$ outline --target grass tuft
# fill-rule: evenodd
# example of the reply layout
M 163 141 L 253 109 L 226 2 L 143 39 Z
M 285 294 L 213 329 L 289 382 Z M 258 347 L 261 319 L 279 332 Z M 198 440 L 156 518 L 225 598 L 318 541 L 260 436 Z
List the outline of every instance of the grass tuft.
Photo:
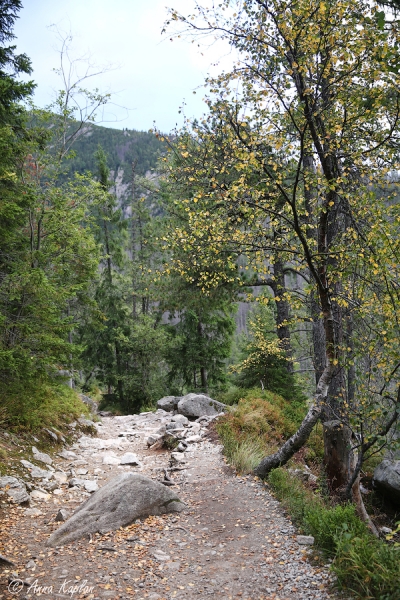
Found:
M 354 596 L 363 600 L 400 600 L 400 548 L 390 545 L 372 536 L 366 526 L 357 516 L 353 505 L 349 504 L 345 505 L 327 506 L 322 499 L 304 487 L 300 480 L 292 476 L 284 468 L 271 471 L 268 480 L 277 497 L 287 509 L 295 523 L 306 533 L 314 536 L 316 545 L 325 555 L 334 558 L 332 568 L 336 575 L 339 589 L 351 592 Z

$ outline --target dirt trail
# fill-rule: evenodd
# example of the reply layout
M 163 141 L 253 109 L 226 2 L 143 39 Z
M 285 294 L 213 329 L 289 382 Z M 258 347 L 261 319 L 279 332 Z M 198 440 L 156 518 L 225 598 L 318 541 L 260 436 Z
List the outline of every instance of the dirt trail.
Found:
M 202 598 L 261 600 L 293 600 L 334 598 L 329 591 L 331 579 L 327 568 L 314 567 L 308 560 L 309 549 L 298 544 L 295 530 L 277 501 L 270 495 L 266 486 L 252 477 L 242 478 L 235 476 L 224 463 L 220 446 L 203 437 L 201 442 L 190 444 L 184 455 L 185 463 L 169 475 L 178 483 L 178 493 L 187 506 L 183 513 L 152 517 L 123 529 L 104 535 L 97 534 L 64 547 L 53 549 L 45 547 L 45 541 L 59 525 L 53 519 L 61 507 L 70 513 L 89 495 L 82 482 L 72 488 L 66 483 L 60 485 L 41 500 L 32 501 L 29 509 L 14 506 L 1 514 L 0 553 L 14 560 L 16 565 L 2 570 L 0 582 L 0 599 L 23 598 L 151 599 Z M 96 482 L 100 486 L 121 471 L 139 472 L 161 481 L 170 462 L 170 451 L 148 449 L 144 440 L 166 420 L 162 410 L 155 413 L 121 417 L 105 417 L 99 425 L 97 438 L 83 436 L 71 448 L 78 456 L 68 459 L 56 458 L 53 466 L 60 474 L 57 480 L 74 477 Z M 136 453 L 142 462 L 142 467 L 119 466 L 120 457 L 128 451 Z M 9 588 L 9 579 L 15 580 Z

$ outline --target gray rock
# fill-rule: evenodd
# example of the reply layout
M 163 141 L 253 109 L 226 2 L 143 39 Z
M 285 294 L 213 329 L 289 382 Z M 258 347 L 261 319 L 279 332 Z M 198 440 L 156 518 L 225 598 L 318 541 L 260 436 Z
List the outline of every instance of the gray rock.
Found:
M 58 456 L 64 459 L 68 460 L 72 459 L 77 458 L 77 454 L 75 452 L 67 450 L 62 450 L 62 451 L 58 453 Z
M 163 409 L 164 411 L 171 412 L 177 409 L 178 403 L 181 398 L 182 397 L 170 396 L 166 396 L 168 397 L 164 397 L 157 402 L 157 406 L 159 409 Z
M 41 487 L 45 490 L 50 492 L 53 491 L 58 488 L 58 483 L 55 481 L 42 480 Z
M 48 501 L 50 498 L 50 494 L 48 494 L 39 490 L 34 490 L 30 493 L 30 497 L 33 501 L 34 500 Z
M 54 522 L 63 522 L 67 520 L 69 516 L 68 510 L 61 508 L 58 512 L 54 520 L 56 521 Z
M 195 418 L 203 416 L 211 416 L 216 415 L 222 412 L 226 409 L 226 405 L 214 400 L 203 394 L 190 393 L 183 397 L 179 401 L 177 409 L 179 413 L 188 417 Z
M 120 459 L 114 455 L 110 453 L 103 455 L 103 464 L 112 465 L 119 465 L 120 461 Z
M 0 477 L 0 489 L 7 487 L 13 488 L 23 486 L 24 484 L 19 480 L 15 477 L 11 476 L 2 476 L 4 477 Z
M 35 447 L 33 445 L 32 450 L 34 457 L 34 459 L 44 463 L 48 465 L 51 465 L 53 461 L 49 455 L 41 452 Z
M 44 428 L 44 430 L 54 442 L 58 442 L 58 438 L 57 434 L 50 430 L 51 429 Z
M 170 556 L 161 550 L 157 550 L 153 552 L 153 557 L 157 560 L 161 562 L 161 561 L 165 561 L 170 560 Z
M 400 504 L 400 460 L 393 461 L 388 459 L 385 459 L 377 466 L 374 472 L 373 481 L 374 487 L 385 495 L 390 500 L 397 504 Z
M 202 439 L 200 435 L 193 435 L 186 438 L 185 437 L 185 441 L 189 444 L 190 443 L 196 443 L 201 441 Z
M 149 447 L 156 443 L 157 441 L 161 439 L 162 436 L 158 434 L 152 434 L 147 438 L 146 442 Z
M 382 527 L 380 527 L 381 534 L 382 533 L 384 534 L 387 535 L 392 533 L 392 529 L 384 526 Z
M 171 422 L 167 424 L 166 425 L 166 431 L 172 431 L 179 430 L 183 430 L 184 428 L 183 424 L 179 422 Z
M 99 487 L 96 481 L 90 480 L 85 480 L 84 483 L 84 487 L 87 492 L 92 493 L 93 493 L 99 490 Z
M 189 425 L 189 423 L 190 423 L 188 418 L 182 414 L 176 414 L 178 415 L 174 415 L 171 419 L 171 422 L 174 422 L 179 423 L 183 425 Z
M 127 465 L 142 466 L 142 465 L 138 458 L 136 454 L 129 452 L 123 455 L 120 460 L 120 464 L 123 465 Z
M 23 465 L 23 466 L 29 470 L 31 477 L 35 478 L 48 479 L 50 480 L 53 476 L 53 472 L 49 470 L 45 470 L 40 468 L 26 460 L 22 460 L 20 461 Z
M 299 535 L 296 538 L 299 545 L 313 545 L 314 543 L 314 538 L 313 536 Z
M 25 569 L 34 569 L 37 565 L 35 561 L 34 560 L 30 560 L 31 561 L 27 561 L 29 562 L 25 564 Z
M 27 492 L 25 484 L 17 478 L 10 476 L 0 477 L 0 489 L 6 488 L 6 493 L 8 497 L 12 499 L 14 503 L 19 504 L 23 504 L 29 502 L 30 498 L 29 494 Z
M 39 509 L 35 508 L 28 508 L 24 511 L 24 515 L 27 516 L 35 517 L 39 516 L 43 514 Z
M 79 475 L 86 475 L 88 473 L 88 469 L 82 468 L 80 468 L 76 470 L 76 474 Z
M 186 463 L 184 454 L 178 452 L 172 452 L 171 455 L 171 463 L 173 464 Z
M 309 468 L 308 468 L 305 464 L 303 468 L 293 469 L 288 469 L 289 472 L 296 477 L 302 480 L 303 482 L 316 483 L 318 480 L 317 476 L 314 475 Z
M 70 479 L 69 483 L 69 487 L 80 487 L 84 485 L 84 480 L 74 477 Z
M 171 489 L 140 474 L 123 473 L 110 481 L 95 493 L 75 511 L 71 518 L 52 534 L 46 544 L 48 546 L 64 545 L 82 537 L 89 533 L 112 531 L 128 525 L 139 518 L 171 512 L 180 512 L 185 506 Z
M 94 400 L 87 396 L 83 394 L 79 394 L 79 396 L 82 402 L 84 402 L 89 408 L 92 413 L 97 413 L 98 408 L 97 404 Z
M 78 420 L 79 424 L 85 427 L 95 427 L 96 425 L 93 421 L 88 419 L 84 417 L 79 417 Z

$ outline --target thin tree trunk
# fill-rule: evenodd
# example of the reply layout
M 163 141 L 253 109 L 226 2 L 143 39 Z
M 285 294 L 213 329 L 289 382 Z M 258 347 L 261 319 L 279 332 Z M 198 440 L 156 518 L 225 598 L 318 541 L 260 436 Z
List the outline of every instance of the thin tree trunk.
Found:
M 320 418 L 323 405 L 326 400 L 333 369 L 330 363 L 328 363 L 318 383 L 316 392 L 314 402 L 309 409 L 299 428 L 293 436 L 287 440 L 275 454 L 265 457 L 259 464 L 254 471 L 256 475 L 265 478 L 271 470 L 287 463 L 290 458 L 305 444 L 309 437 L 314 426 Z
M 286 364 L 286 368 L 289 373 L 293 373 L 293 352 L 291 344 L 291 335 L 289 326 L 290 310 L 289 304 L 284 295 L 286 291 L 284 268 L 282 260 L 277 256 L 274 262 L 274 281 L 273 290 L 275 295 L 276 307 L 277 312 L 276 317 L 277 336 L 281 342 L 281 345 L 284 350 L 287 359 Z

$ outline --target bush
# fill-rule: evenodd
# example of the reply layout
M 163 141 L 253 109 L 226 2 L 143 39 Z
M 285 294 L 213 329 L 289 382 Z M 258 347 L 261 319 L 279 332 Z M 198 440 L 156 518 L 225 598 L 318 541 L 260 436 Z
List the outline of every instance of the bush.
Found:
M 314 536 L 317 546 L 327 555 L 334 555 L 337 551 L 337 546 L 339 541 L 343 535 L 353 538 L 357 536 L 369 536 L 369 531 L 365 524 L 360 520 L 356 514 L 354 505 L 348 504 L 343 506 L 339 505 L 330 508 L 322 507 L 315 508 L 307 507 L 304 518 L 304 525 L 308 532 Z
M 337 541 L 337 553 L 333 566 L 333 570 L 336 574 L 341 588 L 351 591 L 357 596 L 363 599 L 400 600 L 400 549 L 388 545 L 384 542 L 368 535 L 354 537 L 345 531 Z
M 62 427 L 67 423 L 77 418 L 82 414 L 89 414 L 88 408 L 81 400 L 76 392 L 62 383 L 51 383 L 39 379 L 36 381 L 28 380 L 27 385 L 14 385 L 13 389 L 8 391 L 7 395 L 1 398 L 2 407 L 5 413 L 7 426 L 33 430 L 47 426 Z
M 247 390 L 239 387 L 233 386 L 227 390 L 217 395 L 216 398 L 219 401 L 227 405 L 231 406 L 237 404 L 246 394 Z
M 351 592 L 358 598 L 365 600 L 400 600 L 400 548 L 388 545 L 372 536 L 366 526 L 357 516 L 353 505 L 327 507 L 321 498 L 305 488 L 303 484 L 281 467 L 271 472 L 268 480 L 277 497 L 287 509 L 293 519 L 305 532 L 314 536 L 316 546 L 326 555 L 332 556 L 334 560 L 332 568 L 336 574 L 338 587 Z

